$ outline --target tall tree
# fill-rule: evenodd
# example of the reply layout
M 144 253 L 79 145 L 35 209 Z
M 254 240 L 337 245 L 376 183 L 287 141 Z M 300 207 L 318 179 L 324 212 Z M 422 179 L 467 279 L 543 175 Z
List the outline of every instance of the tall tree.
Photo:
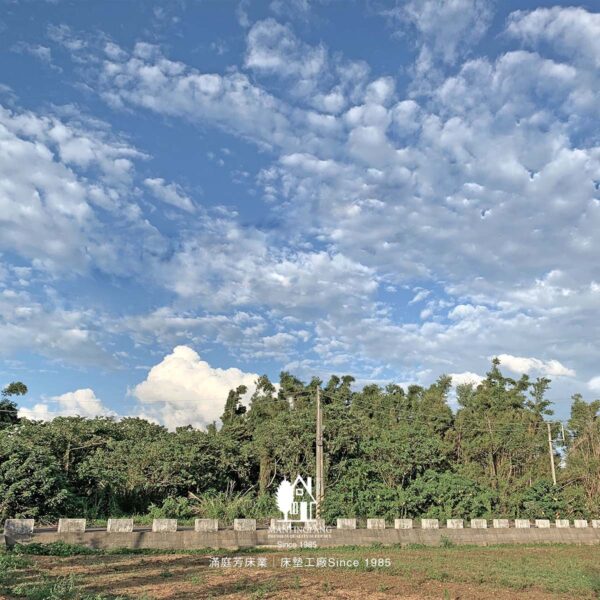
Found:
M 17 403 L 11 399 L 12 396 L 21 396 L 27 394 L 28 390 L 27 386 L 23 383 L 19 381 L 11 383 L 2 390 L 0 404 L 0 428 L 15 424 L 19 422 Z

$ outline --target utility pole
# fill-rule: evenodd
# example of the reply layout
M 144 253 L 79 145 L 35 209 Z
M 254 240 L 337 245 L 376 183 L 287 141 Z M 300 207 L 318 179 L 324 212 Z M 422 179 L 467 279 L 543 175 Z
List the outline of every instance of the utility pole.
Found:
M 550 457 L 550 461 L 552 474 L 553 484 L 555 485 L 557 484 L 555 468 L 553 448 L 551 432 L 551 427 L 550 423 L 547 423 L 548 439 Z
M 318 386 L 316 392 L 316 487 L 315 491 L 316 507 L 316 515 L 319 519 L 321 515 L 321 505 L 324 494 L 324 474 L 323 451 L 322 415 L 320 389 Z

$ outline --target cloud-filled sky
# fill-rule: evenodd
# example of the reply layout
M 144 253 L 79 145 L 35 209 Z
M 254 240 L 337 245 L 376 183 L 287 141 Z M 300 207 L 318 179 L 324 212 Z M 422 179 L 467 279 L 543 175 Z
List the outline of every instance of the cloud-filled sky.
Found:
M 57 414 L 141 414 L 172 427 L 189 422 L 201 426 L 219 417 L 228 389 L 266 373 L 276 380 L 283 368 L 303 378 L 351 373 L 361 382 L 430 383 L 442 373 L 453 374 L 457 382 L 478 380 L 498 355 L 506 373 L 550 377 L 558 419 L 568 416 L 569 397 L 577 391 L 589 399 L 600 391 L 600 15 L 594 2 L 575 5 L 545 2 L 476 0 L 193 2 L 127 2 L 93 3 L 0 1 L 0 384 L 22 379 L 31 389 L 22 414 L 45 419 Z

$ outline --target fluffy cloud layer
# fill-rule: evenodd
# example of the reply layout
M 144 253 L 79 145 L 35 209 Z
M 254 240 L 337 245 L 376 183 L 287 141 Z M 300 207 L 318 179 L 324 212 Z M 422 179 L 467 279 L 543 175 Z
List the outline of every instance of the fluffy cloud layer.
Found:
M 111 277 L 130 277 L 165 299 L 161 306 L 118 315 L 63 305 L 47 290 L 9 289 L 10 268 L 0 269 L 3 348 L 20 349 L 29 335 L 33 349 L 71 359 L 77 355 L 101 356 L 112 336 L 130 336 L 138 344 L 220 346 L 246 359 L 265 357 L 297 369 L 302 376 L 345 370 L 362 377 L 417 381 L 448 371 L 457 383 L 484 371 L 495 354 L 509 370 L 558 378 L 556 392 L 567 397 L 580 386 L 596 390 L 600 322 L 595 318 L 599 305 L 600 151 L 598 136 L 600 74 L 599 15 L 575 7 L 512 12 L 498 43 L 502 50 L 482 54 L 477 49 L 491 22 L 494 3 L 483 0 L 407 1 L 385 15 L 416 46 L 410 84 L 403 90 L 399 80 L 358 60 L 348 60 L 322 43 L 309 45 L 288 25 L 272 19 L 251 23 L 245 15 L 246 47 L 236 66 L 215 73 L 169 57 L 162 48 L 141 41 L 129 49 L 109 42 L 79 39 L 66 27 L 51 28 L 50 38 L 70 51 L 109 107 L 180 121 L 191 127 L 214 127 L 259 149 L 262 164 L 253 181 L 269 226 L 248 225 L 234 210 L 205 206 L 179 183 L 142 169 L 147 155 L 109 132 L 104 124 L 66 114 L 52 115 L 4 109 L 0 114 L 0 222 L 8 234 L 0 239 L 0 250 L 10 250 L 40 273 L 76 272 L 83 277 L 96 270 Z M 172 426 L 188 419 L 202 425 L 218 417 L 231 381 L 241 382 L 256 375 L 214 369 L 191 351 L 179 346 L 134 391 L 147 410 Z M 176 228 L 162 228 L 160 217 L 178 219 Z M 158 199 L 147 212 L 147 198 Z
M 206 362 L 192 349 L 186 346 L 178 346 L 158 364 L 151 369 L 145 381 L 141 382 L 132 390 L 132 394 L 138 399 L 141 405 L 141 414 L 164 424 L 170 428 L 191 424 L 197 427 L 203 427 L 219 419 L 222 414 L 229 390 L 241 385 L 247 386 L 249 396 L 253 391 L 258 375 L 244 372 L 236 368 L 222 369 L 212 367 Z

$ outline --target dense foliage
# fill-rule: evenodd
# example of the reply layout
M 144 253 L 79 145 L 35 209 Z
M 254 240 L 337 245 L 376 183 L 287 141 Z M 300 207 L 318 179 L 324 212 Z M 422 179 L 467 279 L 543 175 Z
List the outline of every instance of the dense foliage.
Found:
M 323 402 L 326 485 L 324 516 L 331 521 L 339 516 L 432 517 L 598 517 L 600 513 L 600 401 L 589 403 L 574 395 L 570 421 L 564 426 L 552 421 L 558 484 L 552 485 L 546 422 L 552 414 L 546 396 L 550 381 L 542 378 L 532 382 L 526 375 L 517 380 L 503 376 L 496 359 L 482 384 L 457 386 L 457 410 L 453 413 L 448 404 L 452 381 L 445 375 L 428 388 L 368 385 L 358 392 L 351 389 L 353 378 L 332 376 L 324 386 L 317 378 L 306 385 L 288 373 L 282 373 L 277 389 L 266 376 L 261 377 L 247 409 L 241 401 L 246 389 L 242 386 L 229 392 L 220 427 L 214 424 L 204 431 L 185 426 L 172 431 L 138 418 L 103 418 L 59 417 L 48 423 L 16 418 L 10 395 L 27 392 L 16 383 L 5 395 L 6 416 L 0 423 L 0 512 L 2 517 L 31 517 L 48 520 L 64 515 L 97 518 L 133 513 L 188 518 L 197 515 L 229 520 L 236 517 L 276 515 L 273 493 L 281 477 L 315 473 L 315 391 L 320 387 Z

